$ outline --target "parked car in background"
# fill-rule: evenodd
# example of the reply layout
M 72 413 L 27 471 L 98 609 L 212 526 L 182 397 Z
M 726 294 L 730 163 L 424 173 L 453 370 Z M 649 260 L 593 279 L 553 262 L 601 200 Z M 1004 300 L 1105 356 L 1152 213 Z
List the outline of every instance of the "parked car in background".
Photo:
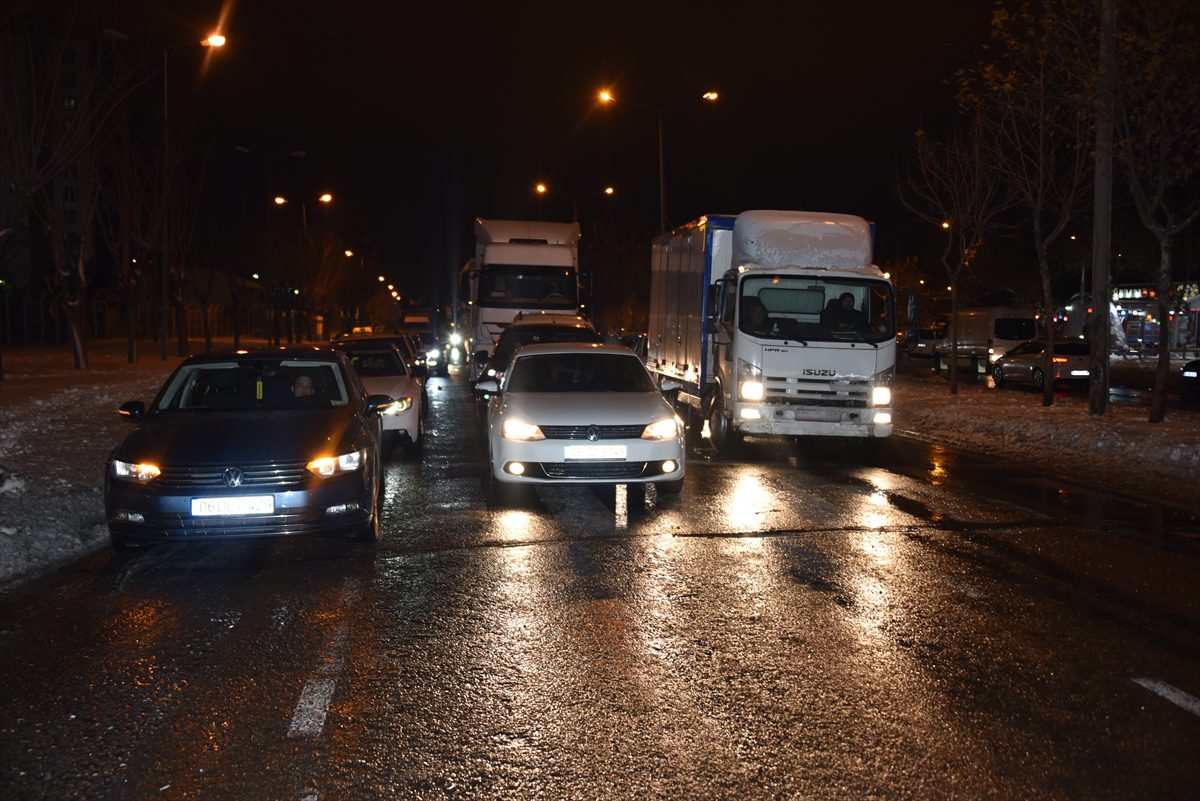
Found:
M 120 551 L 153 542 L 286 536 L 308 534 L 349 536 L 372 541 L 379 539 L 382 415 L 394 402 L 388 395 L 369 395 L 342 353 L 330 348 L 298 347 L 194 356 L 184 361 L 171 375 L 148 408 L 140 401 L 126 402 L 118 411 L 137 426 L 111 453 L 106 466 L 104 491 L 105 513 L 113 547 Z
M 500 336 L 490 357 L 485 356 L 481 374 L 486 378 L 501 379 L 517 349 L 529 344 L 580 342 L 601 342 L 602 338 L 587 319 L 581 316 L 569 314 L 518 314 Z
M 1181 392 L 1185 400 L 1194 403 L 1200 403 L 1200 359 L 1185 363 L 1181 369 Z
M 1046 345 L 1044 341 L 1032 340 L 1020 344 L 1003 355 L 993 364 L 991 372 L 996 385 L 1000 387 L 1008 383 L 1026 383 L 1038 388 L 1043 387 L 1046 379 L 1044 359 Z M 1082 340 L 1067 340 L 1055 343 L 1051 379 L 1053 383 L 1072 381 L 1086 381 L 1090 374 L 1090 343 Z
M 907 337 L 903 343 L 903 348 L 906 355 L 910 357 L 927 358 L 932 358 L 934 351 L 934 347 L 939 335 L 936 329 L 928 328 L 915 329 L 912 337 Z
M 391 396 L 395 402 L 382 413 L 384 443 L 386 449 L 398 444 L 411 456 L 420 452 L 424 442 L 423 386 L 421 381 L 414 377 L 395 346 L 385 341 L 344 340 L 333 344 L 334 348 L 347 356 L 352 368 L 369 393 Z
M 685 471 L 684 427 L 638 357 L 624 347 L 597 343 L 527 345 L 517 351 L 499 386 L 494 379 L 480 379 L 479 387 L 496 394 L 488 408 L 489 484 L 494 501 L 504 502 L 516 485 L 655 483 L 663 493 L 679 493 Z

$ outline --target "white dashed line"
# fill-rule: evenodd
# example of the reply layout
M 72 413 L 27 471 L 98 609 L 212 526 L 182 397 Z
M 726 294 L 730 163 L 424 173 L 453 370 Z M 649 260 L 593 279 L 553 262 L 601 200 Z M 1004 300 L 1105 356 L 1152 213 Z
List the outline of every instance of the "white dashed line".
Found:
M 1185 692 L 1165 682 L 1149 678 L 1134 678 L 1133 681 L 1140 686 L 1156 694 L 1196 716 L 1200 718 L 1200 699 Z
M 344 667 L 350 635 L 350 625 L 348 620 L 342 619 L 337 625 L 321 657 L 313 677 L 306 682 L 296 707 L 286 737 L 314 739 L 321 735 L 331 699 L 336 689 L 337 679 Z M 362 597 L 362 590 L 359 581 L 352 581 L 347 583 L 339 603 L 340 612 L 345 613 Z

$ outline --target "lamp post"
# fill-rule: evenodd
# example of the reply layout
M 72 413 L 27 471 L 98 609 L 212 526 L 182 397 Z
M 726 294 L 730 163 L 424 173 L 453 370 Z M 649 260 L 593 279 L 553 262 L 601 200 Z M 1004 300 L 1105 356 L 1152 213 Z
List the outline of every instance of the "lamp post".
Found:
M 665 114 L 697 102 L 705 102 L 712 103 L 717 101 L 719 97 L 719 92 L 710 90 L 700 96 L 671 106 L 649 106 L 625 100 L 619 101 L 624 104 L 654 113 L 657 117 L 658 139 L 658 172 L 659 194 L 659 233 L 664 233 L 667 229 L 667 218 L 665 208 L 665 167 L 664 124 L 663 119 Z M 617 103 L 617 99 L 610 90 L 604 89 L 598 93 L 598 101 L 603 105 L 613 105 Z
M 167 359 L 169 323 L 168 301 L 169 297 L 169 217 L 167 203 L 170 187 L 169 164 L 169 58 L 174 50 L 189 45 L 198 44 L 204 47 L 219 48 L 226 44 L 226 37 L 219 33 L 214 33 L 199 42 L 186 41 L 168 45 L 159 45 L 144 43 L 162 49 L 162 186 L 160 233 L 161 262 L 160 267 L 160 354 L 162 359 Z M 117 41 L 130 41 L 125 33 L 106 27 L 101 33 L 105 38 Z M 182 347 L 186 351 L 186 342 Z
M 300 201 L 303 236 L 303 243 L 306 250 L 311 243 L 310 239 L 307 210 L 309 201 L 307 198 Z M 293 341 L 293 327 L 292 313 L 293 309 L 289 308 L 288 317 L 287 336 L 289 344 L 295 341 L 300 341 L 300 335 L 297 331 Z M 312 199 L 323 205 L 330 205 L 334 199 L 332 193 L 325 192 Z M 271 199 L 276 207 L 283 207 L 289 204 L 288 198 L 283 195 L 276 195 Z M 296 295 L 300 294 L 299 289 L 293 287 L 293 293 L 289 296 L 286 291 L 289 282 L 285 280 L 285 295 L 291 303 Z
M 572 222 L 579 222 L 579 218 L 578 203 L 580 199 L 597 196 L 612 197 L 615 195 L 615 187 L 611 185 L 606 185 L 603 189 L 597 192 L 593 192 L 581 194 L 564 194 L 563 196 L 571 199 L 572 203 L 573 213 Z M 547 185 L 539 182 L 535 186 L 535 191 L 538 195 L 540 201 L 549 191 Z

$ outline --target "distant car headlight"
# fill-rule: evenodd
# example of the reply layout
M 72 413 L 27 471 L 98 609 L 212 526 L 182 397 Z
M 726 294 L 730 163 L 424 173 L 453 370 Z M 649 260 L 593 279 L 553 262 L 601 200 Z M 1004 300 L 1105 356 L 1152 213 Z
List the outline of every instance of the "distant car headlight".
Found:
M 142 483 L 147 483 L 161 475 L 160 467 L 150 463 L 131 463 L 118 460 L 113 460 L 113 472 L 115 477 L 121 478 Z
M 457 346 L 462 343 L 462 338 L 460 334 L 456 333 L 452 333 L 449 338 L 452 345 Z
M 409 410 L 413 404 L 413 400 L 412 396 L 404 396 L 394 401 L 383 413 L 386 415 L 396 415 Z
M 506 419 L 502 425 L 502 436 L 507 439 L 526 440 L 539 440 L 544 439 L 544 435 L 538 426 L 515 419 Z
M 360 468 L 365 461 L 367 451 L 363 449 L 334 457 L 330 456 L 317 458 L 307 463 L 307 469 L 314 474 L 322 478 L 327 478 L 341 473 L 352 472 Z
M 495 369 L 489 368 L 488 368 L 486 372 L 487 377 L 495 377 L 496 373 Z
M 877 386 L 873 388 L 872 399 L 873 406 L 889 406 L 891 403 L 891 391 L 890 387 L 884 386 Z
M 426 352 L 426 357 L 429 359 L 437 359 L 440 355 L 440 351 L 435 349 L 431 349 Z
M 671 439 L 677 437 L 679 430 L 678 421 L 674 418 L 668 418 L 657 421 L 646 426 L 641 436 L 642 439 L 653 440 L 662 440 Z

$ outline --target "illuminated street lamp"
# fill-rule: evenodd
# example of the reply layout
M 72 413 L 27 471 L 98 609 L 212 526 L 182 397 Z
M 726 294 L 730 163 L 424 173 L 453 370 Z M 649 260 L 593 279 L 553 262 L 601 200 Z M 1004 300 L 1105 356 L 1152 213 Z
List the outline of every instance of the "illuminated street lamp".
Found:
M 381 275 L 379 275 L 378 277 L 377 275 L 377 280 L 382 283 L 386 280 L 385 276 Z
M 276 205 L 281 206 L 285 205 L 288 201 L 285 197 L 278 195 L 273 198 L 273 201 Z
M 319 202 L 328 204 L 333 201 L 333 195 L 327 192 L 322 194 L 318 198 Z
M 355 254 L 353 250 L 351 249 L 348 249 L 344 250 L 344 255 L 348 258 L 352 258 Z
M 942 229 L 949 229 L 951 224 L 947 221 L 943 221 L 941 224 Z
M 698 101 L 712 103 L 718 101 L 719 93 L 713 89 L 705 92 L 697 98 L 667 107 L 649 106 L 627 101 L 620 101 L 630 106 L 655 113 L 658 121 L 658 140 L 660 228 L 660 234 L 667 230 L 667 220 L 665 208 L 665 170 L 663 117 L 666 113 L 691 104 Z M 609 89 L 601 89 L 597 96 L 599 102 L 603 105 L 615 105 L 618 101 Z
M 592 197 L 599 194 L 609 197 L 615 196 L 615 187 L 611 185 L 607 185 L 599 192 L 593 192 L 580 195 L 570 195 L 564 194 L 563 196 L 571 199 L 573 206 L 573 213 L 572 222 L 579 222 L 578 205 L 578 201 L 582 198 Z M 539 183 L 535 186 L 535 190 L 540 197 L 548 194 L 548 188 L 544 183 Z
M 226 41 L 226 37 L 218 33 L 214 33 L 201 42 L 202 46 L 213 47 L 221 47 L 225 45 Z

